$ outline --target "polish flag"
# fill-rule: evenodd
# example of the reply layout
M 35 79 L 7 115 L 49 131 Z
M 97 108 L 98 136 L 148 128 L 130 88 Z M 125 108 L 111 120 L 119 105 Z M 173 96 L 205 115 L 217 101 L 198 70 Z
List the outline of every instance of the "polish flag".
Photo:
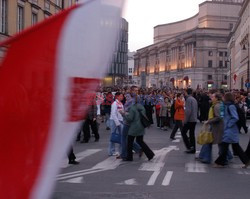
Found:
M 62 160 L 66 155 L 75 133 L 86 111 L 89 93 L 94 91 L 107 70 L 117 43 L 121 19 L 121 12 L 124 0 L 91 0 L 79 4 L 48 19 L 0 44 L 1 49 L 7 49 L 0 66 L 0 155 L 1 159 L 0 168 L 0 197 L 6 199 L 46 199 L 50 197 L 54 187 L 56 177 Z

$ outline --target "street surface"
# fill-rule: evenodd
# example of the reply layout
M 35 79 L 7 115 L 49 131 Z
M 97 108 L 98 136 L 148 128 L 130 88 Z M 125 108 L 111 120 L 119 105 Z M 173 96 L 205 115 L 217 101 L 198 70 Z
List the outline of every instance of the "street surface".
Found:
M 241 169 L 242 163 L 236 156 L 227 168 L 212 168 L 212 165 L 203 164 L 195 160 L 195 154 L 186 154 L 184 145 L 179 131 L 174 142 L 168 138 L 172 130 L 165 131 L 158 129 L 154 126 L 147 130 L 144 140 L 154 151 L 156 155 L 153 160 L 148 161 L 144 154 L 140 160 L 138 154 L 134 154 L 134 162 L 125 162 L 115 158 L 115 156 L 109 157 L 107 150 L 110 131 L 105 130 L 105 126 L 101 122 L 100 129 L 100 142 L 94 142 L 93 136 L 89 143 L 74 143 L 74 149 L 79 165 L 68 165 L 67 157 L 62 164 L 62 169 L 60 173 L 57 177 L 57 182 L 52 199 L 163 199 L 167 198 L 172 199 L 249 199 L 250 187 L 249 183 L 250 169 Z M 249 134 L 240 134 L 240 143 L 244 151 L 249 140 Z M 213 147 L 213 159 L 217 158 L 218 150 L 216 144 Z M 201 127 L 201 123 L 196 125 L 196 136 Z M 202 147 L 197 145 L 197 152 Z

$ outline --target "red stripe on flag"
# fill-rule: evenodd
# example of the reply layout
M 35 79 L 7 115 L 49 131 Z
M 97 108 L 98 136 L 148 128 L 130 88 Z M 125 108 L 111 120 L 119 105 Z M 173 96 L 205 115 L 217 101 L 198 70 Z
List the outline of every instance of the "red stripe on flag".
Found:
M 0 89 L 1 93 L 0 98 L 0 155 L 1 159 L 0 174 L 0 182 L 1 198 L 10 199 L 24 199 L 29 198 L 32 189 L 37 179 L 43 159 L 51 125 L 52 113 L 53 109 L 52 104 L 53 98 L 56 68 L 55 68 L 58 43 L 62 27 L 70 11 L 70 9 L 42 24 L 37 26 L 23 34 L 18 35 L 17 39 L 13 39 L 8 42 L 8 51 L 0 67 Z

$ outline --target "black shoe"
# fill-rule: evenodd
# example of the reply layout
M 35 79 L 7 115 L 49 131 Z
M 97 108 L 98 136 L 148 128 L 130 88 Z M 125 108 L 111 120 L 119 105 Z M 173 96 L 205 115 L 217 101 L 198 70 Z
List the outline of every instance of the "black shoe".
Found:
M 67 163 L 70 164 L 76 165 L 80 163 L 80 162 L 73 160 L 72 160 Z
M 123 161 L 133 161 L 133 159 L 124 158 L 124 159 L 121 160 Z
M 88 143 L 88 141 L 87 140 L 83 140 L 79 143 Z
M 99 142 L 99 139 L 95 139 L 94 142 Z
M 148 161 L 152 160 L 154 158 L 155 154 L 151 157 L 147 159 L 149 160 Z
M 139 158 L 141 158 L 143 154 L 142 148 L 139 152 Z
M 106 127 L 106 130 L 110 130 L 110 128 L 108 127 Z
M 169 138 L 172 140 L 176 140 L 176 138 L 172 137 Z
M 188 154 L 195 154 L 197 152 L 195 150 L 191 149 L 184 151 Z

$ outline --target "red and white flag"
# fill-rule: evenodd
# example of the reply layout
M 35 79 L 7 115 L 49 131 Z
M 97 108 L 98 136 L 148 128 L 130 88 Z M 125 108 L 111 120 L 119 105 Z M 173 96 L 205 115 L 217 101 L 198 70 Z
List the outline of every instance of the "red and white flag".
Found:
M 1 159 L 0 170 L 0 197 L 7 199 L 44 199 L 49 198 L 54 187 L 56 175 L 59 171 L 61 161 L 65 156 L 76 130 L 86 111 L 88 97 L 88 93 L 95 90 L 107 70 L 116 46 L 120 25 L 123 0 L 90 0 L 85 3 L 76 5 L 13 37 L 0 45 L 8 49 L 0 65 L 0 155 Z

